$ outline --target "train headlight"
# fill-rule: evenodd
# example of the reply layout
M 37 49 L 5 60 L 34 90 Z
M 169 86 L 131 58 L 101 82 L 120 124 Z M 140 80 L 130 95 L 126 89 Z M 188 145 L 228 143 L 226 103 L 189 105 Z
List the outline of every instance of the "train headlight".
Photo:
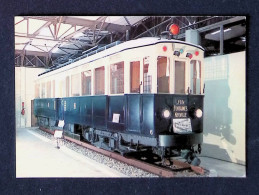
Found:
M 171 114 L 170 110 L 166 109 L 165 108 L 162 112 L 162 116 L 167 119 L 170 118 Z
M 197 109 L 195 112 L 195 115 L 197 118 L 201 118 L 203 114 L 202 110 L 201 109 Z

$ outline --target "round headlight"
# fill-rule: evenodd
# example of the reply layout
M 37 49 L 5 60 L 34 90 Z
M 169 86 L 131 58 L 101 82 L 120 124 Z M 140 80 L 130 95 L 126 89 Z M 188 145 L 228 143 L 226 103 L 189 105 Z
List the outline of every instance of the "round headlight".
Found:
M 171 116 L 171 112 L 167 109 L 166 109 L 162 111 L 162 114 L 164 118 L 169 118 Z
M 195 112 L 195 115 L 197 118 L 201 118 L 203 114 L 202 110 L 201 109 L 197 109 Z

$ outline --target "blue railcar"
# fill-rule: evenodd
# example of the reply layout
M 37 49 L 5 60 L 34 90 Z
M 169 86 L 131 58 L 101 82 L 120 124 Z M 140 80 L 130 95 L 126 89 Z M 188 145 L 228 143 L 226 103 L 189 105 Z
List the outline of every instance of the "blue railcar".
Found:
M 146 38 L 137 40 L 129 41 L 78 60 L 71 64 L 60 65 L 40 75 L 35 88 L 41 90 L 40 98 L 34 100 L 34 113 L 38 120 L 39 126 L 48 126 L 55 130 L 60 121 L 64 121 L 64 132 L 69 136 L 84 140 L 104 149 L 117 151 L 123 154 L 130 152 L 151 151 L 164 159 L 169 159 L 173 156 L 182 155 L 191 163 L 200 164 L 195 154 L 200 152 L 203 139 L 203 101 L 204 97 L 203 74 L 203 47 L 180 41 L 154 38 Z M 50 96 L 54 98 L 45 98 Z

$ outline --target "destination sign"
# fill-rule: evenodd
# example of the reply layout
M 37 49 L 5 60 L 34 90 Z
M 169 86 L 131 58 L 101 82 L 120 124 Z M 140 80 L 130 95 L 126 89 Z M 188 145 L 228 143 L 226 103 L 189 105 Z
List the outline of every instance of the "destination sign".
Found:
M 187 117 L 187 113 L 188 109 L 186 105 L 185 107 L 185 101 L 181 99 L 179 99 L 176 101 L 176 105 L 173 106 L 174 116 L 176 118 L 185 118 Z

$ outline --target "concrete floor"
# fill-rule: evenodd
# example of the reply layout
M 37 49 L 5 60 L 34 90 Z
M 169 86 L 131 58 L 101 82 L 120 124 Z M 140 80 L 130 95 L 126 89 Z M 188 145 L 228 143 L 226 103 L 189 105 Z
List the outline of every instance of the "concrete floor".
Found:
M 90 159 L 85 156 L 63 146 L 59 149 L 56 148 L 56 142 L 48 139 L 26 128 L 20 128 L 16 130 L 16 178 L 33 177 L 100 177 L 127 177 L 127 176 L 117 171 L 97 162 Z M 245 177 L 246 173 L 246 169 L 245 166 L 206 157 L 199 157 L 201 160 L 201 166 L 210 171 L 210 177 Z
M 200 166 L 206 168 L 204 169 L 210 170 L 210 177 L 246 177 L 246 167 L 243 165 L 241 165 L 233 163 L 220 160 L 212 158 L 206 157 L 198 157 L 201 159 L 201 163 Z
M 90 159 L 85 156 L 63 146 L 59 149 L 56 148 L 56 143 L 54 140 L 50 140 L 36 133 L 25 128 L 21 128 L 16 130 L 16 178 L 24 178 L 31 177 L 29 178 L 40 177 L 93 177 L 97 178 L 112 177 L 127 177 L 127 176 L 117 171 L 95 161 Z

